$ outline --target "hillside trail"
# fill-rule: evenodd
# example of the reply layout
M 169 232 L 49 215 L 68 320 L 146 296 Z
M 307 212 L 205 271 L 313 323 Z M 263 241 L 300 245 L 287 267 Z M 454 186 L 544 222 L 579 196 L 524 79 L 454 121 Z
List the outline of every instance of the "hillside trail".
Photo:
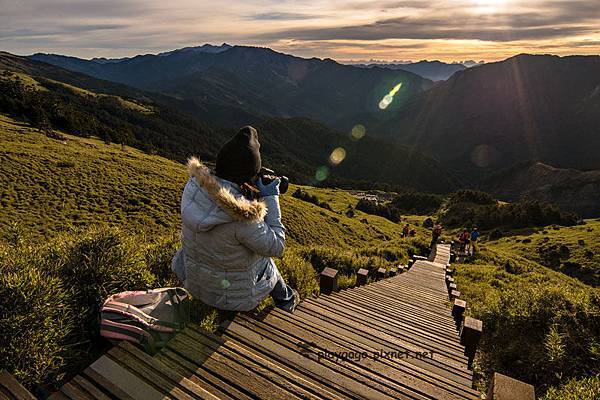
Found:
M 473 374 L 469 368 L 471 353 L 462 343 L 450 308 L 448 267 L 450 258 L 450 245 L 439 244 L 428 258 L 419 257 L 408 266 L 399 266 L 396 276 L 386 277 L 387 271 L 377 271 L 381 279 L 372 283 L 303 300 L 293 314 L 274 309 L 259 318 L 240 313 L 225 323 L 213 335 L 192 324 L 173 339 L 153 358 L 126 342 L 116 346 L 53 395 L 52 399 L 133 399 L 148 400 L 169 398 L 176 399 L 480 399 L 480 393 L 472 389 Z

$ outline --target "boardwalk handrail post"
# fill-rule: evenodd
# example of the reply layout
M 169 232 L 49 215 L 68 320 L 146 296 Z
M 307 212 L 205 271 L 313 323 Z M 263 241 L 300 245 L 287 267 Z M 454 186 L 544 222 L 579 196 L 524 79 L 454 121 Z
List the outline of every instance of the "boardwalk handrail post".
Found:
M 458 299 L 455 299 L 453 304 L 452 313 L 453 318 L 454 318 L 457 329 L 459 329 L 463 319 L 464 313 L 466 309 L 466 301 Z
M 338 270 L 332 268 L 326 267 L 320 274 L 320 292 L 325 294 L 329 294 L 337 290 L 338 286 Z
M 494 373 L 486 398 L 489 400 L 535 400 L 535 391 L 534 386 L 498 373 Z
M 369 271 L 366 269 L 362 268 L 358 270 L 356 280 L 357 286 L 362 286 L 367 284 L 368 282 L 368 277 Z
M 465 348 L 465 354 L 468 358 L 468 367 L 471 368 L 476 351 L 482 335 L 483 324 L 482 321 L 466 316 L 464 318 L 460 332 L 460 342 Z
M 388 271 L 387 269 L 382 267 L 383 268 L 379 268 L 376 273 L 377 280 L 379 280 L 384 279 L 388 277 Z

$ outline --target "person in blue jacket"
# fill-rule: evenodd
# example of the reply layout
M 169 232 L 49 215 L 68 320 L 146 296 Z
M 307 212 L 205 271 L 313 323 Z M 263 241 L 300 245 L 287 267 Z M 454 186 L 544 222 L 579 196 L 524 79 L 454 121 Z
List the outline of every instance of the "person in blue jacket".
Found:
M 477 227 L 474 227 L 471 233 L 470 240 L 471 254 L 473 254 L 474 255 L 477 250 L 477 242 L 480 235 L 480 232 L 479 232 Z

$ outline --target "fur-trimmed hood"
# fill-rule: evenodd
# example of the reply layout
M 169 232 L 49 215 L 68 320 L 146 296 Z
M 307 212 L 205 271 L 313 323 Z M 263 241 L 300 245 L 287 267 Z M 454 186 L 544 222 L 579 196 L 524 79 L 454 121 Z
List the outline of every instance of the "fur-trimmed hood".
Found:
M 234 193 L 236 186 L 211 174 L 208 168 L 197 157 L 193 157 L 188 160 L 187 166 L 191 177 L 195 178 L 196 184 L 200 187 L 204 189 L 211 199 L 222 211 L 235 220 L 246 222 L 258 222 L 264 220 L 267 211 L 265 203 L 261 201 L 250 201 L 243 197 L 240 192 Z

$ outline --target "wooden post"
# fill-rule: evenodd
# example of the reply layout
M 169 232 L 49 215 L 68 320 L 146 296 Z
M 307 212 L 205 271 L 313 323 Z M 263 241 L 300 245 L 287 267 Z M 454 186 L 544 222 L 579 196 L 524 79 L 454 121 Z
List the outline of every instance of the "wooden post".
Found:
M 327 267 L 320 273 L 320 292 L 325 294 L 329 294 L 337 290 L 337 278 L 338 270 L 331 268 Z
M 398 274 L 401 274 L 405 272 L 406 266 L 402 265 L 399 265 L 398 268 Z
M 398 268 L 394 267 L 393 267 L 391 268 L 390 268 L 389 272 L 389 276 L 392 277 L 397 275 L 398 273 Z
M 450 262 L 453 263 L 455 262 L 457 257 L 456 258 L 456 254 L 455 252 L 451 252 L 450 255 Z
M 452 311 L 452 315 L 455 321 L 457 329 L 460 329 L 460 327 L 462 323 L 463 317 L 466 308 L 466 304 L 465 300 L 455 299 L 453 305 Z
M 368 282 L 368 275 L 369 271 L 366 269 L 361 268 L 357 273 L 357 281 L 356 279 L 357 286 L 362 286 L 367 284 Z
M 456 290 L 452 290 L 450 293 L 450 300 L 453 300 L 459 298 L 461 294 L 462 293 Z
M 407 270 L 411 270 L 409 269 L 414 265 L 415 261 L 414 259 L 410 259 L 407 266 Z
M 494 373 L 487 395 L 487 400 L 535 400 L 535 390 L 533 386 L 509 377 L 498 373 Z
M 380 280 L 388 277 L 388 272 L 386 268 L 379 268 L 376 273 L 377 280 Z
M 460 331 L 460 341 L 461 345 L 465 346 L 465 350 L 464 354 L 468 357 L 468 367 L 471 368 L 472 364 L 479 342 L 481 338 L 483 325 L 482 321 L 469 317 L 465 317 Z
M 453 276 L 454 274 L 454 270 L 450 268 L 450 265 L 448 265 L 446 269 L 446 274 L 450 276 Z
M 457 291 L 457 285 L 454 283 L 449 283 L 447 287 L 448 287 L 448 290 L 449 294 L 453 291 Z
M 446 284 L 448 288 L 450 284 L 454 284 L 455 282 L 454 283 L 454 278 L 450 276 L 446 276 Z

